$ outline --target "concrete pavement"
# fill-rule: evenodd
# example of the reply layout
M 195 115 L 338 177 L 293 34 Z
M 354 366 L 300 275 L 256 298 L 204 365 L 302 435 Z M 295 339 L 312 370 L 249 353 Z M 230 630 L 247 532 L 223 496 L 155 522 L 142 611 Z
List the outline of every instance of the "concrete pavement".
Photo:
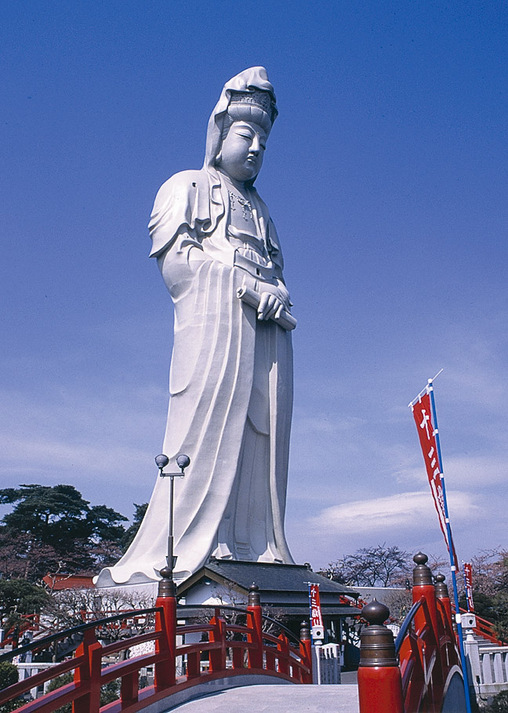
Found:
M 327 710 L 336 713 L 358 713 L 358 687 L 353 684 L 315 686 L 311 685 L 293 685 L 261 684 L 261 685 L 237 687 L 219 691 L 186 702 L 165 710 L 177 713 L 240 713 L 244 711 L 255 711 L 259 713 L 322 713 Z

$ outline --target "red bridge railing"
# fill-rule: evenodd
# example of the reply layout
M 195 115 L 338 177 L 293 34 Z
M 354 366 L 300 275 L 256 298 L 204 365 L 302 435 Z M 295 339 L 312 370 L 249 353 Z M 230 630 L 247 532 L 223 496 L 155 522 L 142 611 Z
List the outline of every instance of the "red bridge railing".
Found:
M 362 612 L 369 625 L 361 635 L 361 656 L 358 674 L 360 713 L 441 713 L 446 695 L 453 693 L 455 697 L 464 695 L 462 671 L 456 637 L 453 627 L 451 606 L 444 575 L 438 575 L 434 586 L 431 572 L 427 565 L 427 556 L 420 553 L 413 558 L 416 564 L 413 583 L 413 605 L 407 616 L 395 643 L 391 631 L 382 625 L 390 613 L 387 607 L 375 601 L 367 605 Z
M 476 625 L 473 629 L 474 633 L 497 646 L 506 646 L 507 643 L 500 639 L 493 623 L 481 617 L 477 614 L 473 612 L 476 620 Z M 464 614 L 468 613 L 466 609 L 460 608 L 460 612 Z
M 30 652 L 36 656 L 43 647 L 56 646 L 59 641 L 79 636 L 82 640 L 72 657 L 0 691 L 0 706 L 30 692 L 65 674 L 72 673 L 72 680 L 26 703 L 18 709 L 21 713 L 51 713 L 65 704 L 72 703 L 73 713 L 97 713 L 101 711 L 134 713 L 155 702 L 199 683 L 241 675 L 251 674 L 272 676 L 296 683 L 312 683 L 310 636 L 309 627 L 302 629 L 300 642 L 285 627 L 262 614 L 257 588 L 253 587 L 249 595 L 249 603 L 246 609 L 227 607 L 177 607 L 175 597 L 158 597 L 155 608 L 127 612 L 85 624 L 33 642 L 0 657 L 0 661 Z M 121 630 L 124 635 L 131 621 L 145 617 L 147 630 L 106 644 L 101 641 L 113 630 Z M 119 699 L 101 707 L 101 689 L 106 683 L 120 679 Z M 154 668 L 154 685 L 140 685 L 140 672 L 148 667 Z M 151 650 L 127 659 L 128 651 L 143 645 Z M 279 635 L 264 630 L 264 624 L 271 628 L 278 627 Z M 211 609 L 214 615 L 206 618 L 205 613 Z M 177 616 L 187 623 L 177 625 Z M 33 668 L 38 668 L 34 659 Z
M 9 627 L 5 633 L 0 645 L 0 650 L 5 648 L 7 646 L 17 647 L 20 639 L 28 632 L 39 631 L 40 629 L 40 618 L 39 614 L 22 614 L 19 623 Z

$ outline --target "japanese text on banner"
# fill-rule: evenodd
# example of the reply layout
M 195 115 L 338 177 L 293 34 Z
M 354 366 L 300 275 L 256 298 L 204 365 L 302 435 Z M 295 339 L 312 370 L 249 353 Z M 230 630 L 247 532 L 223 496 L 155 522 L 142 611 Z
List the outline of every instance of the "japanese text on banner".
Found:
M 324 629 L 321 609 L 319 589 L 319 584 L 309 583 L 309 596 L 310 616 L 311 630 L 313 639 L 320 639 L 324 638 Z
M 474 612 L 473 589 L 472 564 L 465 562 L 463 565 L 464 571 L 465 593 L 466 593 L 467 609 L 470 612 Z
M 418 398 L 411 406 L 419 437 L 431 491 L 438 516 L 440 526 L 449 551 L 450 545 L 448 539 L 443 489 L 441 465 L 439 461 L 438 448 L 436 438 L 436 432 L 432 420 L 432 411 L 430 395 L 427 391 Z M 454 559 L 456 564 L 456 556 L 453 548 Z

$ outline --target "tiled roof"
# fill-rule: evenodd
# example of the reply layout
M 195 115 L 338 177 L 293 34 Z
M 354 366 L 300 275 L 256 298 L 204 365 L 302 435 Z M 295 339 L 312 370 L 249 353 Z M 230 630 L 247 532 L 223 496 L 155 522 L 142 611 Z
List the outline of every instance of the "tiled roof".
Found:
M 92 575 L 63 575 L 49 573 L 43 577 L 43 581 L 52 591 L 56 591 L 68 589 L 88 589 L 94 587 Z
M 291 565 L 274 563 L 250 562 L 231 560 L 220 560 L 212 558 L 205 566 L 205 568 L 239 585 L 247 591 L 254 581 L 261 591 L 296 592 L 307 591 L 308 583 L 319 583 L 321 593 L 345 594 L 351 596 L 357 595 L 354 589 L 333 581 L 313 571 L 305 565 Z
M 323 614 L 329 616 L 358 616 L 358 610 L 347 597 L 354 598 L 358 596 L 352 588 L 342 585 L 314 572 L 306 565 L 290 565 L 273 563 L 251 562 L 231 560 L 220 560 L 211 558 L 203 567 L 178 586 L 178 597 L 182 597 L 194 599 L 191 593 L 194 588 L 210 581 L 244 594 L 245 599 L 252 584 L 256 584 L 259 589 L 260 598 L 263 605 L 283 610 L 287 616 L 298 617 L 308 615 L 309 608 L 308 587 L 309 582 L 320 584 L 320 597 Z

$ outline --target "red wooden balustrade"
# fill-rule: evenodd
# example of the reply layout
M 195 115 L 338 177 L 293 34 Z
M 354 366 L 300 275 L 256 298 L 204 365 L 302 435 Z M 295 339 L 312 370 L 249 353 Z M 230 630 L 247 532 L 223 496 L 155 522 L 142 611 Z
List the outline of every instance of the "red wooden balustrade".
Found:
M 388 618 L 388 609 L 375 601 L 363 608 L 363 616 L 370 624 L 362 633 L 360 666 L 358 674 L 360 713 L 440 713 L 452 677 L 458 675 L 462 679 L 459 650 L 452 622 L 452 612 L 444 576 L 438 575 L 434 586 L 431 573 L 426 563 L 429 558 L 420 553 L 413 558 L 416 564 L 413 580 L 413 605 L 394 643 L 392 633 L 381 623 Z
M 60 641 L 78 635 L 83 637 L 73 656 L 68 659 L 0 691 L 0 706 L 66 673 L 73 672 L 73 681 L 28 702 L 17 710 L 21 713 L 50 713 L 65 704 L 72 703 L 74 713 L 97 713 L 101 711 L 134 713 L 155 702 L 199 683 L 240 675 L 259 674 L 276 677 L 295 683 L 312 683 L 310 636 L 308 628 L 303 630 L 300 642 L 281 624 L 262 615 L 257 588 L 252 587 L 246 609 L 227 607 L 178 607 L 174 596 L 158 596 L 155 608 L 126 612 L 93 622 L 38 640 L 0 657 L 0 661 L 31 651 L 35 655 L 46 646 L 54 646 Z M 148 631 L 107 643 L 101 643 L 112 629 L 128 632 L 129 622 L 145 616 Z M 118 679 L 120 683 L 119 699 L 100 708 L 101 686 Z M 139 689 L 140 670 L 152 666 L 154 670 L 154 684 Z M 122 660 L 130 648 L 153 641 L 153 651 Z M 264 621 L 281 632 L 278 636 L 263 630 Z M 214 614 L 211 618 L 204 615 L 211 608 Z M 177 616 L 189 623 L 177 624 Z M 177 662 L 181 671 L 177 672 Z
M 27 632 L 40 631 L 40 618 L 39 614 L 26 614 L 20 616 L 20 622 L 12 626 L 5 632 L 3 640 L 0 643 L 0 649 L 2 649 L 9 645 L 13 647 L 17 647 L 20 639 L 24 637 Z
M 496 646 L 506 646 L 507 643 L 500 639 L 494 627 L 493 623 L 481 617 L 473 611 L 476 621 L 476 625 L 473 629 L 474 633 L 489 641 Z M 460 608 L 460 612 L 464 614 L 468 613 L 466 609 Z

